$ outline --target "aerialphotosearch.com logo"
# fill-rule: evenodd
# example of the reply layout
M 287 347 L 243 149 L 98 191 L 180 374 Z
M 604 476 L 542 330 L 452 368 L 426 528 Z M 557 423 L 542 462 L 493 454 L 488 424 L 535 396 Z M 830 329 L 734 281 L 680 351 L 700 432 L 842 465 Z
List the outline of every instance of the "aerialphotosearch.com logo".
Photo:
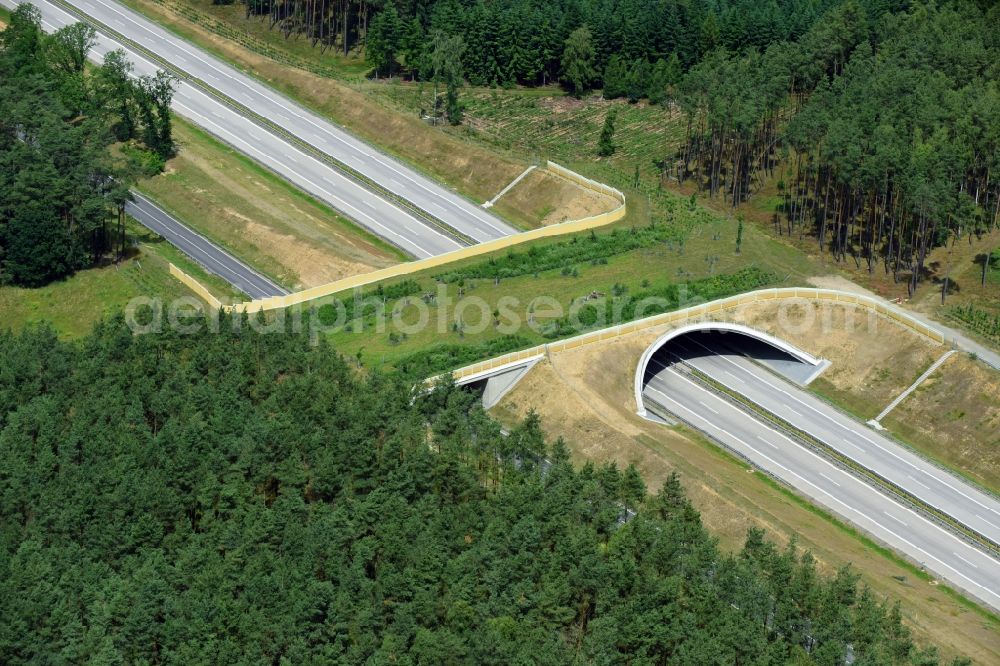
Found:
M 349 296 L 320 298 L 303 304 L 262 312 L 224 314 L 190 295 L 165 302 L 160 298 L 136 297 L 125 308 L 125 322 L 136 336 L 170 329 L 180 334 L 195 334 L 205 330 L 217 332 L 221 326 L 248 327 L 259 333 L 308 332 L 314 345 L 323 337 L 337 331 L 368 336 L 386 336 L 390 343 L 426 333 L 431 327 L 437 336 L 477 336 L 491 329 L 502 335 L 515 335 L 528 329 L 548 339 L 598 330 L 672 311 L 690 310 L 690 321 L 753 321 L 752 308 L 761 306 L 759 302 L 735 303 L 721 312 L 707 312 L 698 306 L 707 303 L 703 298 L 689 297 L 686 285 L 678 285 L 675 299 L 661 296 L 629 297 L 627 293 L 607 294 L 595 291 L 569 300 L 552 295 L 538 295 L 526 300 L 510 295 L 501 296 L 492 303 L 479 295 L 453 295 L 445 284 L 438 284 L 435 291 L 392 299 L 358 288 Z M 778 332 L 793 336 L 810 332 L 824 334 L 837 330 L 854 331 L 861 324 L 874 331 L 879 316 L 869 309 L 864 317 L 853 305 L 833 302 L 817 302 L 802 298 L 784 298 L 777 302 L 777 313 L 771 320 Z

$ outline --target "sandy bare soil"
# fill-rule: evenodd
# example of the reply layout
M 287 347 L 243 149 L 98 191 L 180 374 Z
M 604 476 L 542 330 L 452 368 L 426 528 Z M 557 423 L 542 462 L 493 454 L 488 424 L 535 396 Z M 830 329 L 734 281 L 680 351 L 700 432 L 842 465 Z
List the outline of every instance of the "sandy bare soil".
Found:
M 860 294 L 877 298 L 877 294 L 853 282 L 842 276 L 836 275 L 826 275 L 824 276 L 815 276 L 808 279 L 809 284 L 817 288 L 837 290 Z
M 287 94 L 293 91 L 299 98 L 367 140 L 420 165 L 422 169 L 480 201 L 487 200 L 519 174 L 525 166 L 429 126 L 415 115 L 407 116 L 389 109 L 370 97 L 343 83 L 282 64 L 253 52 L 188 21 L 168 7 L 148 0 L 139 0 L 137 4 L 149 15 L 180 25 L 231 60 Z
M 246 221 L 245 232 L 248 239 L 260 247 L 267 248 L 268 253 L 284 265 L 293 266 L 299 276 L 300 283 L 306 288 L 330 283 L 345 277 L 367 273 L 392 262 L 374 261 L 352 261 L 351 243 L 341 234 L 331 232 L 332 242 L 339 242 L 344 251 L 336 255 L 327 249 L 310 243 L 292 234 L 284 234 L 264 224 L 252 221 Z M 364 255 L 358 251 L 359 258 Z
M 956 354 L 951 357 L 883 421 L 883 425 L 922 451 L 965 473 L 968 477 L 1000 493 L 1000 373 L 964 354 Z

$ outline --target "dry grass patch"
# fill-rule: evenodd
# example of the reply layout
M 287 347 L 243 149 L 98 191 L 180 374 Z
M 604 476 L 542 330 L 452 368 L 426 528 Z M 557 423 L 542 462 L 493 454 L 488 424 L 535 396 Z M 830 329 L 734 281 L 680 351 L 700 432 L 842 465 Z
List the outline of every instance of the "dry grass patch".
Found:
M 539 363 L 493 412 L 508 423 L 534 409 L 542 416 L 545 430 L 550 439 L 561 435 L 567 441 L 576 463 L 616 461 L 620 466 L 635 462 L 651 490 L 657 489 L 672 469 L 680 472 L 691 500 L 702 514 L 703 521 L 727 549 L 739 549 L 749 526 L 762 526 L 780 545 L 793 538 L 815 555 L 821 567 L 828 572 L 850 561 L 877 594 L 901 599 L 908 621 L 919 640 L 938 644 L 946 655 L 965 654 L 982 663 L 1000 663 L 996 623 L 963 605 L 936 583 L 917 578 L 912 569 L 885 554 L 788 493 L 776 489 L 774 483 L 685 428 L 673 428 L 648 422 L 636 416 L 632 391 L 634 370 L 641 352 L 662 331 L 652 330 L 624 338 L 551 355 L 549 359 Z
M 789 177 L 787 170 L 779 168 L 750 199 L 736 209 L 760 229 L 781 241 L 806 253 L 826 272 L 838 272 L 870 291 L 887 298 L 900 298 L 909 308 L 929 315 L 951 326 L 962 328 L 961 323 L 947 318 L 947 310 L 952 307 L 971 303 L 994 312 L 1000 312 L 1000 292 L 995 281 L 982 284 L 982 265 L 980 257 L 1000 247 L 1000 228 L 979 236 L 966 234 L 960 238 L 950 237 L 944 245 L 930 249 L 925 261 L 926 273 L 912 298 L 908 293 L 908 272 L 902 269 L 896 277 L 888 271 L 880 255 L 870 271 L 866 259 L 850 256 L 844 261 L 836 261 L 830 251 L 822 251 L 812 229 L 795 230 L 791 236 L 787 236 L 787 220 L 781 210 L 782 199 L 776 187 L 778 181 Z M 721 213 L 731 211 L 729 204 L 720 197 L 712 199 L 699 194 L 702 204 Z M 695 191 L 694 182 L 688 181 L 682 187 L 669 182 L 672 191 L 688 195 Z M 942 283 L 947 276 L 949 282 L 945 302 L 941 302 Z M 973 331 L 968 331 L 970 336 L 991 347 L 997 346 L 980 337 Z M 783 230 L 780 235 L 774 224 L 774 215 L 779 217 Z
M 495 209 L 504 216 L 527 228 L 534 228 L 584 218 L 613 210 L 621 204 L 615 198 L 584 187 L 543 169 L 535 169 L 496 202 Z
M 885 319 L 868 315 L 867 311 L 839 304 L 805 302 L 782 308 L 774 304 L 762 304 L 743 309 L 735 318 L 782 338 L 815 355 L 829 360 L 833 363 L 809 388 L 865 421 L 875 417 L 948 349 Z M 882 422 L 892 435 L 927 456 L 991 489 L 1000 490 L 1000 373 L 964 355 L 954 355 Z M 836 281 L 815 281 L 825 286 L 838 286 Z
M 175 125 L 175 136 L 179 146 L 178 155 L 169 162 L 164 173 L 141 183 L 140 188 L 192 227 L 231 251 L 238 257 L 290 287 L 298 288 L 315 286 L 396 263 L 402 259 L 401 254 L 279 178 L 185 122 L 179 120 Z
M 866 420 L 872 418 L 905 389 L 945 351 L 943 347 L 918 334 L 872 314 L 868 310 L 839 303 L 802 301 L 783 301 L 781 305 L 770 303 L 756 304 L 739 310 L 734 316 L 736 320 L 769 332 L 817 356 L 830 360 L 832 364 L 811 387 Z
M 961 471 L 986 487 L 1000 492 L 1000 373 L 963 354 L 956 354 L 950 358 L 884 420 L 883 425 L 925 453 Z

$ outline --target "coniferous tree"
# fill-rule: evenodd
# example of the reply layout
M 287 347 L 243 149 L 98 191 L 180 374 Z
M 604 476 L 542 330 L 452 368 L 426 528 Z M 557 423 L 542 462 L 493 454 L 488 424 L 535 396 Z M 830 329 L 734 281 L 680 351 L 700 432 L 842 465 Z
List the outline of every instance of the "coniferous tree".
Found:
M 625 96 L 628 88 L 629 71 L 627 65 L 620 56 L 616 54 L 611 57 L 604 71 L 603 78 L 603 87 L 602 94 L 605 99 L 613 99 Z
M 614 141 L 616 110 L 612 109 L 607 112 L 599 138 L 598 145 L 598 155 L 604 157 L 611 156 L 615 151 L 616 147 Z
M 376 78 L 381 73 L 392 78 L 397 65 L 397 56 L 403 47 L 404 33 L 404 26 L 394 5 L 390 3 L 386 9 L 376 15 L 369 25 L 366 36 L 365 49 L 366 60 L 375 69 Z
M 108 222 L 120 215 L 122 186 L 134 181 L 138 173 L 132 166 L 155 152 L 152 162 L 160 164 L 172 148 L 169 105 L 173 81 L 162 74 L 135 82 L 129 77 L 130 69 L 120 52 L 107 53 L 105 66 L 86 68 L 86 56 L 95 42 L 95 29 L 81 24 L 69 25 L 48 36 L 42 32 L 40 15 L 35 8 L 24 3 L 14 11 L 9 24 L 0 35 L 0 192 L 0 281 L 38 287 L 96 263 L 114 246 Z M 108 147 L 116 140 L 128 142 L 113 154 Z M 149 112 L 143 116 L 134 111 L 144 103 Z M 141 130 L 142 144 L 131 140 Z
M 648 61 L 644 58 L 640 58 L 633 62 L 627 74 L 625 86 L 625 96 L 630 103 L 636 103 L 642 98 L 647 96 L 651 79 L 651 70 Z
M 0 335 L 0 578 L 0 662 L 13 665 L 57 661 L 116 663 L 382 663 L 409 659 L 441 663 L 842 663 L 852 649 L 858 662 L 896 666 L 937 662 L 934 651 L 914 645 L 898 607 L 867 592 L 850 569 L 821 576 L 810 554 L 773 546 L 759 529 L 749 531 L 743 551 L 727 554 L 703 526 L 674 473 L 648 502 L 636 467 L 571 463 L 565 442 L 548 446 L 535 413 L 504 436 L 473 395 L 445 379 L 430 393 L 414 390 L 410 379 L 383 373 L 359 374 L 323 342 L 316 346 L 293 324 L 265 333 L 223 317 L 217 331 L 134 335 L 117 315 L 77 344 L 63 343 L 47 327 Z
M 563 78 L 568 84 L 573 95 L 579 97 L 589 88 L 595 77 L 594 62 L 596 55 L 592 41 L 591 31 L 586 27 L 580 27 L 572 32 L 565 42 L 562 58 L 562 64 Z

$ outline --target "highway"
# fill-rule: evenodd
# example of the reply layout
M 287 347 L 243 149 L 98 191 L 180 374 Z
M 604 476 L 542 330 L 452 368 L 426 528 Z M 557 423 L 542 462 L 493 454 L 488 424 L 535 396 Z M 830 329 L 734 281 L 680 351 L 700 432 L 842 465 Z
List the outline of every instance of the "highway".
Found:
M 922 515 L 872 487 L 852 474 L 752 417 L 731 403 L 686 377 L 673 367 L 660 364 L 644 389 L 643 397 L 647 404 L 654 403 L 738 454 L 750 462 L 881 541 L 919 563 L 937 576 L 995 609 L 1000 610 L 1000 562 Z
M 163 237 L 211 273 L 219 276 L 250 297 L 255 299 L 288 294 L 287 290 L 251 268 L 196 232 L 187 227 L 140 194 L 133 192 L 134 201 L 126 203 L 126 212 L 132 217 L 151 230 Z
M 684 359 L 685 363 L 837 451 L 992 541 L 1000 544 L 1000 502 L 959 477 L 937 466 L 833 407 L 824 401 L 763 368 L 738 350 L 736 345 L 726 344 L 724 335 L 698 335 L 683 336 L 670 342 L 670 349 Z
M 215 97 L 189 83 L 180 82 L 171 105 L 176 112 L 305 191 L 335 208 L 359 224 L 395 245 L 412 257 L 424 258 L 459 249 L 463 244 L 392 202 L 378 196 L 345 174 L 249 119 Z M 49 32 L 80 21 L 76 17 L 45 0 L 39 0 L 36 5 L 42 13 L 43 27 Z M 90 56 L 98 62 L 110 51 L 123 48 L 121 44 L 100 33 Z M 124 48 L 134 65 L 136 75 L 153 74 L 160 68 L 142 56 Z M 12 8 L 17 4 L 15 0 L 0 0 L 0 4 Z
M 72 6 L 150 51 L 167 63 L 206 84 L 225 97 L 234 105 L 241 105 L 279 126 L 303 142 L 328 155 L 475 242 L 480 242 L 518 233 L 515 229 L 479 206 L 385 154 L 256 80 L 113 0 L 67 0 Z M 50 17 L 49 8 L 56 7 L 47 0 L 38 0 L 44 15 Z M 49 21 L 66 21 L 55 13 Z M 376 196 L 369 191 L 368 198 Z

